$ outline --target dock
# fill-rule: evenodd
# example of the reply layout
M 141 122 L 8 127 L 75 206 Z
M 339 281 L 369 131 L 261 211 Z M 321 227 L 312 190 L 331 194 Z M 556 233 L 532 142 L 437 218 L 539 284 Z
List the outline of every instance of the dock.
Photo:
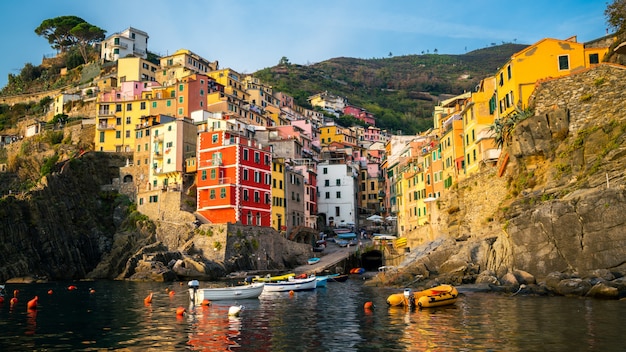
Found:
M 333 243 L 329 243 L 329 246 L 322 252 L 314 252 L 315 256 L 321 259 L 316 263 L 303 265 L 295 268 L 294 271 L 297 275 L 305 273 L 306 274 L 319 274 L 335 266 L 339 263 L 347 259 L 358 251 L 358 246 L 340 247 Z

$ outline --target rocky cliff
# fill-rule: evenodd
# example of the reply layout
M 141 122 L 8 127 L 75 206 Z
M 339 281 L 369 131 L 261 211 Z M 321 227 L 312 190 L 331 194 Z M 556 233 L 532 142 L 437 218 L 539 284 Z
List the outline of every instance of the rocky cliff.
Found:
M 626 202 L 624 164 L 626 160 L 626 100 L 622 97 L 626 84 L 626 70 L 621 66 L 604 64 L 595 68 L 579 72 L 570 76 L 538 83 L 532 102 L 534 116 L 517 124 L 502 153 L 510 157 L 506 165 L 500 164 L 492 168 L 485 166 L 482 173 L 463 180 L 438 201 L 431 224 L 423 228 L 419 237 L 432 236 L 437 240 L 414 248 L 396 275 L 388 275 L 383 281 L 387 284 L 404 284 L 408 281 L 425 280 L 438 276 L 438 280 L 459 284 L 476 282 L 513 285 L 543 283 L 543 287 L 562 293 L 588 294 L 596 284 L 602 284 L 602 292 L 595 295 L 615 297 L 626 294 L 623 278 L 626 273 Z M 498 176 L 500 167 L 505 167 L 503 176 Z

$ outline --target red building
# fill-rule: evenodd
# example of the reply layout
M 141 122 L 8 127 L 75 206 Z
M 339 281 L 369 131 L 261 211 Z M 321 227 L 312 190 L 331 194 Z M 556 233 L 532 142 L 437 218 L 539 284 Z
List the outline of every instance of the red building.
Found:
M 354 106 L 348 105 L 344 107 L 343 114 L 346 115 L 350 115 L 370 125 L 375 126 L 375 119 L 373 114 L 369 112 L 362 108 L 361 108 Z
M 269 146 L 262 146 L 253 139 L 248 138 L 239 132 L 217 130 L 198 133 L 197 192 L 197 212 L 213 223 L 233 223 L 240 222 L 246 225 L 271 226 L 271 168 L 272 160 Z

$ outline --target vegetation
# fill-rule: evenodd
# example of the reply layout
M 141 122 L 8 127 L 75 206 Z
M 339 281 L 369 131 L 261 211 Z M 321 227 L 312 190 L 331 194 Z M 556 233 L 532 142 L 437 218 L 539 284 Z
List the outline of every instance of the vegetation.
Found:
M 626 30 L 626 0 L 614 0 L 611 4 L 607 4 L 607 9 L 606 7 L 605 14 L 606 18 L 609 25 L 617 34 L 623 34 L 624 30 Z
M 481 79 L 495 73 L 498 67 L 505 63 L 512 54 L 527 46 L 517 44 L 504 44 L 474 51 L 461 55 L 441 55 L 431 54 L 367 59 L 337 58 L 306 66 L 291 64 L 287 57 L 282 57 L 278 65 L 258 71 L 253 75 L 272 86 L 277 91 L 284 92 L 294 97 L 296 104 L 313 110 L 307 99 L 309 96 L 325 91 L 335 95 L 346 97 L 349 104 L 363 108 L 374 115 L 376 119 L 376 126 L 394 133 L 414 134 L 432 128 L 432 111 L 438 101 L 474 89 Z M 355 121 L 343 117 L 338 119 L 338 125 L 354 125 Z
M 517 107 L 516 108 L 516 112 L 512 114 L 501 119 L 496 119 L 493 124 L 489 127 L 490 131 L 494 134 L 495 141 L 498 148 L 502 148 L 504 145 L 509 143 L 514 129 L 518 122 L 521 122 L 529 117 L 533 116 L 534 112 L 531 108 L 527 108 L 523 110 Z
M 54 18 L 44 20 L 35 30 L 36 34 L 45 38 L 51 44 L 52 48 L 62 52 L 66 52 L 73 48 L 77 49 L 83 59 L 83 63 L 89 62 L 88 52 L 93 43 L 104 40 L 106 31 L 85 21 L 81 18 L 76 16 L 61 16 Z

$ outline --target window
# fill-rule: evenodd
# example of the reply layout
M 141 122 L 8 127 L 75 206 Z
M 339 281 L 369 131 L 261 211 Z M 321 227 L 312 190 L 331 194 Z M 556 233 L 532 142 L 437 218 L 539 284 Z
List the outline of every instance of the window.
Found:
M 179 91 L 183 91 L 184 90 L 184 86 L 185 85 L 181 84 L 179 86 Z
M 157 106 L 157 102 L 155 101 L 156 102 L 152 102 L 152 108 L 156 108 Z
M 243 200 L 246 201 L 249 199 L 248 194 L 248 190 L 244 190 L 243 193 Z
M 185 97 L 181 96 L 179 98 L 179 103 L 183 103 L 184 102 L 184 98 Z
M 122 104 L 116 104 L 116 112 L 121 112 L 122 110 Z
M 171 100 L 167 100 L 166 102 L 166 106 L 169 107 L 171 106 Z
M 220 191 L 220 198 L 222 199 L 226 198 L 226 190 L 225 188 L 221 188 Z
M 338 191 L 336 193 L 336 198 L 339 199 L 341 198 L 341 193 L 342 192 Z
M 511 67 L 509 64 L 507 67 L 507 78 L 510 80 L 512 76 Z
M 341 179 L 336 179 L 336 186 L 341 186 Z
M 568 70 L 569 68 L 569 56 L 567 55 L 560 55 L 558 58 L 558 59 L 559 70 Z
M 243 160 L 248 160 L 248 151 L 247 149 L 243 149 Z
M 258 191 L 254 191 L 254 201 L 255 203 L 259 203 L 260 201 L 260 195 Z
M 211 179 L 215 179 L 216 177 L 216 169 L 214 168 L 210 170 L 211 178 Z
M 336 217 L 340 216 L 340 207 L 336 206 L 338 207 L 335 207 L 335 216 L 338 216 Z
M 141 102 L 140 104 L 140 108 L 141 110 L 145 110 L 146 108 L 146 102 Z
M 245 169 L 243 171 L 243 180 L 248 180 L 248 171 L 249 170 Z
M 328 187 L 329 187 L 330 181 L 329 180 L 325 180 L 325 186 Z
M 205 180 L 207 179 L 207 175 L 206 170 L 202 170 L 201 176 L 201 180 Z
M 323 174 L 327 174 L 328 172 L 328 170 L 325 166 L 323 169 Z
M 589 54 L 589 63 L 592 64 L 598 64 L 599 62 L 599 54 L 595 53 L 596 54 Z
M 218 142 L 218 138 L 219 138 L 217 133 L 216 133 L 212 135 L 212 143 L 214 144 Z
M 126 111 L 132 111 L 132 103 L 127 103 L 126 107 Z
M 216 198 L 215 189 L 211 189 L 210 192 L 210 197 L 208 198 L 213 199 L 215 199 Z
M 325 192 L 325 198 L 328 199 L 330 198 L 330 192 Z

